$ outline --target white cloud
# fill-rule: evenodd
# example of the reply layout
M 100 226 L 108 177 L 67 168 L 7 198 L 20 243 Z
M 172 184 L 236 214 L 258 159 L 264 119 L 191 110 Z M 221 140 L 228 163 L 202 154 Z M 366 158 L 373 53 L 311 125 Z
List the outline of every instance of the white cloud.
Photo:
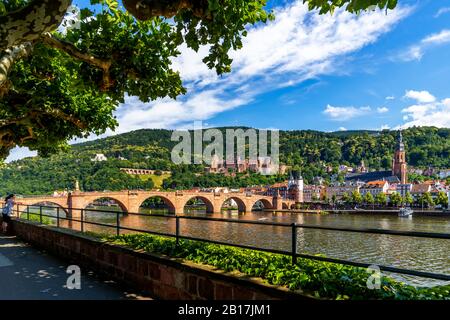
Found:
M 434 34 L 431 35 L 423 39 L 422 42 L 424 44 L 441 44 L 450 42 L 450 30 L 445 29 L 438 33 Z
M 411 7 L 400 6 L 389 12 L 378 10 L 355 15 L 339 9 L 332 15 L 320 15 L 316 12 L 310 12 L 302 0 L 297 0 L 275 9 L 276 20 L 249 29 L 247 37 L 243 39 L 243 49 L 230 53 L 233 60 L 233 69 L 230 74 L 219 77 L 201 61 L 208 51 L 208 47 L 201 47 L 197 53 L 185 46 L 180 47 L 181 56 L 173 59 L 173 68 L 179 71 L 185 85 L 188 89 L 188 94 L 175 100 L 161 99 L 148 103 L 143 103 L 134 97 L 127 97 L 125 103 L 119 106 L 115 114 L 120 126 L 114 133 L 109 130 L 101 137 L 142 128 L 179 128 L 195 120 L 206 120 L 222 112 L 251 103 L 260 94 L 284 87 L 293 86 L 303 81 L 329 74 L 344 74 L 342 66 L 347 57 L 368 45 L 376 42 L 379 37 L 388 32 L 401 20 L 411 13 Z M 356 113 L 367 110 L 355 108 Z
M 5 161 L 7 163 L 27 157 L 37 156 L 37 152 L 33 151 L 31 151 L 27 148 L 23 148 L 17 147 L 13 149 L 12 149 L 9 155 Z
M 383 34 L 391 30 L 396 23 L 409 14 L 410 8 L 401 6 L 386 15 L 384 11 L 376 11 L 356 15 L 340 10 L 331 15 L 320 15 L 315 12 L 310 12 L 302 0 L 298 0 L 282 8 L 275 8 L 276 20 L 250 29 L 241 50 L 230 53 L 233 60 L 233 69 L 230 74 L 219 77 L 203 64 L 202 60 L 209 48 L 201 47 L 197 53 L 183 45 L 180 49 L 181 55 L 173 60 L 173 68 L 179 71 L 184 83 L 188 89 L 188 94 L 175 100 L 162 99 L 145 104 L 131 98 L 119 108 L 117 114 L 121 132 L 133 128 L 151 127 L 162 128 L 177 127 L 189 121 L 198 120 L 205 120 L 221 112 L 242 106 L 254 100 L 259 94 L 284 87 L 293 86 L 303 81 L 327 74 L 342 73 L 340 66 L 345 62 L 345 57 L 374 42 Z
M 437 99 L 434 96 L 427 91 L 420 91 L 408 90 L 410 91 L 406 91 L 404 98 L 407 98 L 415 100 L 420 103 L 428 103 L 433 102 Z
M 244 94 L 238 97 L 231 97 L 225 98 L 225 93 L 218 90 L 211 89 L 191 95 L 187 98 L 179 98 L 179 100 L 173 100 L 169 98 L 160 99 L 144 105 L 135 97 L 127 97 L 125 104 L 121 105 L 117 111 L 119 122 L 119 127 L 115 133 L 120 133 L 143 128 L 177 128 L 193 121 L 208 119 L 220 112 L 226 111 L 248 103 L 252 100 L 250 96 Z
M 434 17 L 437 18 L 443 14 L 450 12 L 450 7 L 442 7 L 444 8 L 440 8 L 436 14 L 435 13 Z
M 333 120 L 340 121 L 344 121 L 363 116 L 367 115 L 374 112 L 370 106 L 360 107 L 349 106 L 343 107 L 339 107 L 333 106 L 328 104 L 323 112 L 327 116 Z M 386 107 L 378 107 L 376 110 L 377 113 L 382 114 L 387 112 L 390 110 Z
M 388 96 L 384 99 L 389 100 L 395 100 L 395 96 Z
M 435 100 L 427 102 L 422 102 L 418 101 L 418 103 L 407 107 L 402 110 L 402 113 L 404 113 L 403 120 L 407 122 L 399 127 L 404 128 L 415 126 L 425 126 L 446 127 L 450 127 L 450 98 L 447 98 L 440 101 Z
M 386 124 L 385 124 L 380 127 L 380 131 L 385 130 L 391 129 L 390 128 L 390 126 Z
M 367 114 L 371 112 L 371 108 L 369 107 L 362 107 L 358 108 L 350 106 L 351 107 L 336 107 L 329 105 L 328 104 L 326 108 L 323 112 L 324 114 L 333 120 L 339 121 L 343 121 L 362 116 Z
M 339 127 L 339 129 L 337 130 L 342 131 L 346 131 L 348 130 L 344 127 Z
M 440 45 L 450 43 L 450 30 L 444 29 L 438 33 L 432 34 L 424 38 L 417 44 L 413 45 L 406 49 L 406 51 L 401 53 L 399 56 L 400 59 L 406 61 L 421 60 L 426 50 L 431 47 Z

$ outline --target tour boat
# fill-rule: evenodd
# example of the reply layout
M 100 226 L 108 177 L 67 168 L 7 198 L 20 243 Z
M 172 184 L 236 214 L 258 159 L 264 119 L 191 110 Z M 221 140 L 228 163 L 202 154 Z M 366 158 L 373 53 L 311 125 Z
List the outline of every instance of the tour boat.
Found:
M 398 215 L 400 217 L 408 217 L 412 216 L 413 210 L 409 208 L 400 208 Z

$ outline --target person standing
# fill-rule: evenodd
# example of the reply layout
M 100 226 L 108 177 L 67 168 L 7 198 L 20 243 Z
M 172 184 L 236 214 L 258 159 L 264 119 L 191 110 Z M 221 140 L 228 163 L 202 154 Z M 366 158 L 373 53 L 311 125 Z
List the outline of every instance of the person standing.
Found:
M 5 206 L 3 207 L 2 214 L 2 222 L 3 220 L 2 227 L 3 233 L 6 233 L 8 228 L 8 224 L 10 223 L 12 214 L 14 209 L 15 201 L 16 199 L 14 194 L 9 194 L 5 199 Z

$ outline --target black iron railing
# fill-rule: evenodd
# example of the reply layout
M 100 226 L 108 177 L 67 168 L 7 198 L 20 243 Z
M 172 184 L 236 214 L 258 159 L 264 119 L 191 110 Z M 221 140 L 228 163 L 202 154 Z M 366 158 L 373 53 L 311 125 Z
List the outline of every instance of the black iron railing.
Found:
M 184 216 L 160 214 L 126 213 L 118 211 L 84 208 L 65 208 L 56 206 L 32 205 L 18 205 L 14 211 L 19 219 L 23 219 L 21 215 L 25 214 L 25 220 L 30 220 L 30 215 L 39 216 L 39 221 L 42 225 L 43 217 L 56 219 L 56 226 L 61 227 L 60 221 L 68 221 L 80 223 L 80 231 L 84 232 L 86 224 L 110 228 L 115 229 L 116 235 L 120 235 L 122 230 L 150 234 L 175 238 L 178 246 L 180 239 L 199 241 L 267 252 L 279 254 L 288 255 L 292 257 L 292 263 L 297 263 L 297 257 L 320 261 L 366 268 L 370 266 L 376 265 L 380 270 L 394 273 L 446 281 L 450 281 L 450 275 L 401 268 L 346 260 L 299 253 L 297 251 L 297 232 L 298 228 L 321 230 L 362 233 L 367 234 L 376 234 L 435 239 L 443 239 L 450 240 L 450 234 L 446 233 L 437 233 L 364 228 L 334 227 L 291 223 L 269 222 L 220 218 L 202 217 Z M 199 238 L 181 234 L 180 229 L 180 219 L 187 220 L 219 222 L 238 224 L 270 226 L 287 228 L 291 228 L 291 251 L 287 251 L 225 242 L 211 239 Z M 122 226 L 120 222 L 120 217 L 125 214 L 128 215 L 151 217 L 161 217 L 173 220 L 175 223 L 175 234 Z M 116 224 L 110 224 L 98 222 L 88 221 L 85 218 L 85 211 L 116 214 Z M 43 213 L 43 208 L 48 209 L 56 209 L 56 216 Z M 66 216 L 62 217 L 60 213 L 61 210 L 71 213 L 71 217 Z M 38 213 L 30 213 L 30 208 L 39 208 Z M 73 218 L 73 217 L 78 210 L 80 219 Z M 20 207 L 26 207 L 26 210 L 20 210 Z

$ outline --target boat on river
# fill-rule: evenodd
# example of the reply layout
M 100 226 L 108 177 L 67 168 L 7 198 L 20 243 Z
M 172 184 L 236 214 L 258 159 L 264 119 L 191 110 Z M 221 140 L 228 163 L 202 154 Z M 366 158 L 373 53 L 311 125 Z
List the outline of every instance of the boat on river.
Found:
M 406 208 L 402 207 L 403 208 L 400 208 L 398 215 L 400 217 L 408 217 L 412 216 L 413 212 L 414 211 L 410 208 Z

